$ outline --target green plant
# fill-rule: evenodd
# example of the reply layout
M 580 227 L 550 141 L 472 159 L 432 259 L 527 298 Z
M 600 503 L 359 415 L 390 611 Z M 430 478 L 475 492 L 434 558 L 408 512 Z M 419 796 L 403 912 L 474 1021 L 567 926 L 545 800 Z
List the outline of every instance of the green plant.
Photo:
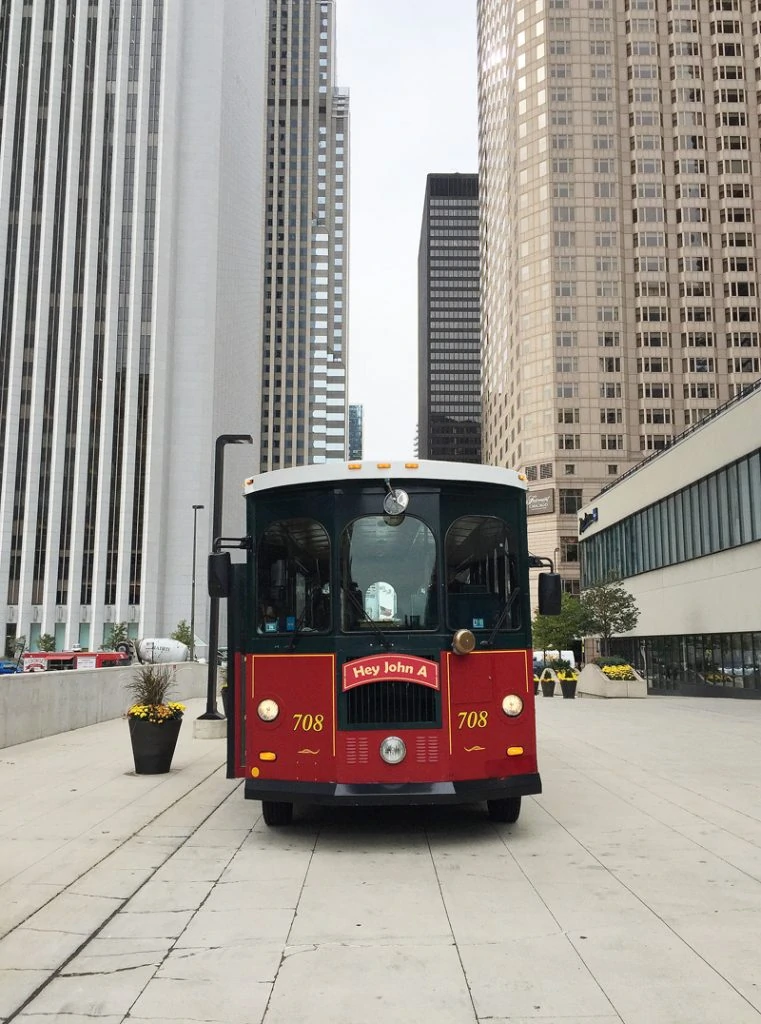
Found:
M 599 637 L 601 641 L 601 653 L 607 656 L 611 637 L 616 634 L 629 632 L 636 627 L 639 617 L 639 612 L 634 599 L 624 586 L 619 575 L 612 572 L 600 583 L 585 590 L 581 595 L 584 629 L 586 635 Z
M 169 720 L 181 718 L 186 706 L 178 702 L 167 701 L 167 696 L 174 685 L 174 671 L 167 666 L 145 665 L 140 667 L 127 687 L 132 696 L 133 702 L 127 712 L 127 717 L 140 719 L 159 724 Z
M 7 636 L 5 644 L 5 657 L 12 659 L 18 658 L 24 651 L 26 647 L 26 635 L 19 635 L 17 636 Z
M 56 650 L 56 643 L 54 635 L 47 633 L 40 634 L 38 641 L 38 649 L 43 652 L 52 652 Z
M 628 663 L 626 659 L 622 657 L 614 655 L 608 656 L 600 656 L 593 659 L 592 663 L 601 668 L 608 666 L 628 665 Z
M 129 640 L 128 627 L 126 622 L 113 623 L 100 649 L 104 651 L 112 651 L 117 649 L 117 645 L 125 642 Z
M 565 592 L 561 598 L 561 611 L 559 616 L 552 616 L 535 614 L 532 626 L 533 647 L 535 651 L 552 650 L 570 650 L 573 643 L 583 635 L 583 611 L 579 599 Z
M 189 648 L 193 647 L 191 630 L 186 620 L 182 619 L 177 625 L 174 631 L 170 634 L 170 638 L 185 644 Z

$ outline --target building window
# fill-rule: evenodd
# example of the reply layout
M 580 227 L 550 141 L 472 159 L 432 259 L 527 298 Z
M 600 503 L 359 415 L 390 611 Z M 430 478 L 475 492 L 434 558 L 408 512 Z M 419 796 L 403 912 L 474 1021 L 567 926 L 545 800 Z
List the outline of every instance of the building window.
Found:
M 559 492 L 559 496 L 560 514 L 576 514 L 582 506 L 582 489 L 565 489 L 561 488 Z
M 560 551 L 562 563 L 578 563 L 579 559 L 578 554 L 578 540 L 576 537 L 560 536 Z

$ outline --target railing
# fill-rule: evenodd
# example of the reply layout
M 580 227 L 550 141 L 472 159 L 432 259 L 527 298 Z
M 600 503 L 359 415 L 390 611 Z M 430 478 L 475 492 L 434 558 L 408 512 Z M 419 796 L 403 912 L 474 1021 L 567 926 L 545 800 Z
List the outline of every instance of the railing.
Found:
M 605 486 L 591 500 L 595 500 L 605 492 L 639 471 L 648 464 L 664 454 L 668 450 L 702 428 L 706 424 L 724 413 L 727 409 L 745 399 L 757 390 L 761 390 L 761 378 L 746 386 L 737 394 L 715 409 L 709 411 L 707 415 L 698 422 L 688 427 L 669 441 L 664 448 L 653 452 Z

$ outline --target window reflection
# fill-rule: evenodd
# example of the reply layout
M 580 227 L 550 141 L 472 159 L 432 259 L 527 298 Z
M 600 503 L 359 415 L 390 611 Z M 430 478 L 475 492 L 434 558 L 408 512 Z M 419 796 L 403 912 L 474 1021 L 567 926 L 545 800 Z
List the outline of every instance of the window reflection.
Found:
M 499 620 L 506 602 L 514 592 L 513 563 L 510 555 L 509 528 L 505 522 L 495 517 L 481 516 L 465 516 L 456 520 L 447 531 L 445 549 L 448 613 L 449 628 L 492 629 Z M 517 602 L 503 627 L 510 629 L 519 626 Z
M 356 520 L 346 527 L 341 538 L 342 606 L 342 628 L 348 631 L 371 630 L 376 622 L 383 629 L 399 629 L 412 630 L 436 628 L 438 621 L 436 582 L 436 544 L 432 533 L 425 523 L 413 516 L 367 516 Z
M 291 518 L 277 521 L 269 525 L 260 539 L 257 550 L 257 592 L 256 631 L 263 634 L 325 631 L 330 628 L 330 545 L 327 532 L 321 524 L 310 518 Z

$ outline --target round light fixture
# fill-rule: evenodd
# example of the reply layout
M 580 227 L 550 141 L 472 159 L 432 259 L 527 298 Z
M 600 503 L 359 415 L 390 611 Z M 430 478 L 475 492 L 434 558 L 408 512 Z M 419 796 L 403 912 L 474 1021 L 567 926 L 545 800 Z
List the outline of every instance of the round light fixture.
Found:
M 400 737 L 394 736 L 388 736 L 380 743 L 380 756 L 386 763 L 392 765 L 401 763 L 406 756 L 406 746 L 404 742 Z
M 509 694 L 504 697 L 502 701 L 502 709 L 505 714 L 510 717 L 517 717 L 522 711 L 524 706 L 522 698 L 516 694 Z
M 455 653 L 460 654 L 467 654 L 472 652 L 476 645 L 476 639 L 474 633 L 468 629 L 458 629 L 453 636 L 452 646 Z
M 257 708 L 257 713 L 260 719 L 265 722 L 272 722 L 278 717 L 280 708 L 274 700 L 268 699 L 260 702 Z

